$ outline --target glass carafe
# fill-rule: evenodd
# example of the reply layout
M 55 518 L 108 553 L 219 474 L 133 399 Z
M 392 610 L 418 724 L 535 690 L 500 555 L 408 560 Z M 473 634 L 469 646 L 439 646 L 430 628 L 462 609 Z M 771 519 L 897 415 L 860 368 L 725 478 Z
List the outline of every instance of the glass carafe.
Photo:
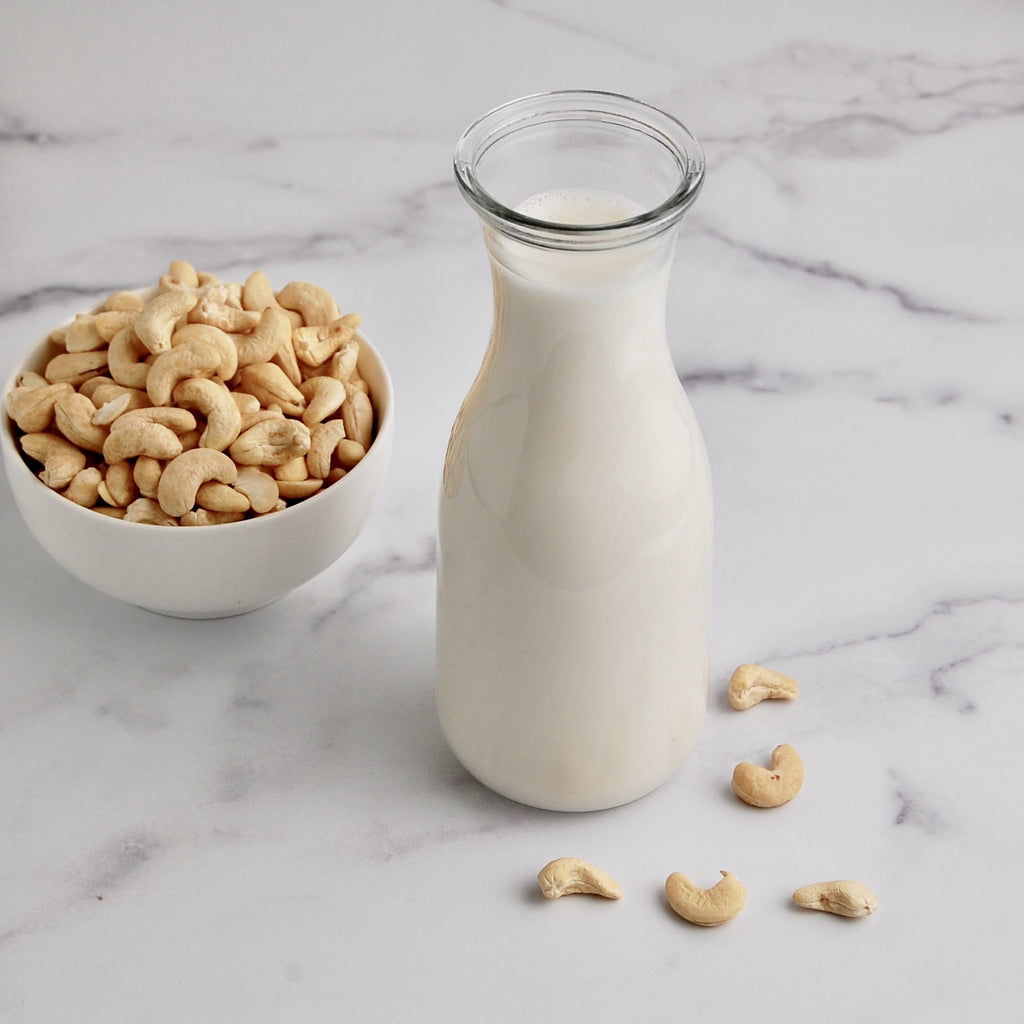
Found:
M 494 325 L 483 363 L 450 433 L 439 506 L 437 620 L 437 707 L 445 737 L 462 764 L 485 785 L 518 802 L 554 810 L 592 810 L 626 803 L 658 787 L 673 774 L 698 740 L 707 707 L 713 498 L 707 456 L 697 421 L 673 365 L 666 336 L 666 296 L 678 222 L 702 185 L 705 161 L 698 142 L 677 120 L 637 100 L 606 93 L 564 92 L 527 97 L 496 109 L 469 127 L 457 146 L 454 166 L 459 187 L 481 220 L 493 277 Z

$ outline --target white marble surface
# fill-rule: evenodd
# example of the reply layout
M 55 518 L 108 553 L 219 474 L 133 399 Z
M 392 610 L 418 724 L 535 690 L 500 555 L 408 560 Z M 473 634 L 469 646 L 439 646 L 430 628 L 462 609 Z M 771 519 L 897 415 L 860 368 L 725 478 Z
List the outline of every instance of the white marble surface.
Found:
M 112 287 L 150 282 L 176 256 L 231 278 L 259 266 L 279 285 L 297 276 L 327 285 L 359 312 L 393 370 L 399 406 L 397 447 L 387 488 L 368 530 L 340 563 L 277 605 L 234 620 L 182 623 L 92 594 L 53 565 L 30 538 L 0 477 L 0 1018 L 4 1021 L 549 1021 L 560 1020 L 1021 1021 L 1023 1000 L 1021 687 L 1024 658 L 1024 260 L 1024 7 L 1012 0 L 675 4 L 669 0 L 335 4 L 39 3 L 0 9 L 0 368 L 5 374 L 35 335 Z M 453 187 L 449 156 L 462 127 L 489 107 L 524 93 L 568 86 L 626 91 L 672 110 L 706 143 L 709 184 L 683 227 L 670 298 L 674 358 L 704 425 L 718 491 L 713 699 L 701 746 L 675 779 L 651 797 L 614 811 L 576 816 L 533 811 L 491 795 L 464 774 L 445 747 L 432 707 L 435 497 L 449 424 L 481 358 L 490 320 L 489 278 L 476 223 Z M 732 765 L 786 739 L 804 753 L 808 782 L 795 802 L 773 813 L 748 810 L 727 791 Z M 747 909 L 725 929 L 697 930 L 676 919 L 662 901 L 665 875 L 681 869 L 710 884 L 724 867 L 750 889 Z M 622 903 L 538 899 L 533 875 L 550 857 L 587 856 L 617 877 L 627 892 Z M 789 907 L 796 885 L 841 875 L 864 879 L 880 895 L 877 915 L 854 923 Z M 733 665 L 762 660 L 801 679 L 800 702 L 732 713 L 721 694 Z

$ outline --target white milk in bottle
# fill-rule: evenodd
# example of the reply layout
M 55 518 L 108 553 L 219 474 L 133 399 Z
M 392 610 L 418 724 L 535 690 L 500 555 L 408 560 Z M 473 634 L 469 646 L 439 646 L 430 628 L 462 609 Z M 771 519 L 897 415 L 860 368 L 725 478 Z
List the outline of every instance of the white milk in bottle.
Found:
M 666 296 L 678 214 L 666 224 L 643 222 L 650 206 L 605 188 L 558 186 L 481 212 L 494 283 L 494 325 L 483 365 L 455 421 L 446 459 L 439 514 L 437 635 L 438 655 L 437 704 L 442 728 L 456 756 L 480 781 L 511 799 L 553 810 L 587 810 L 613 806 L 642 796 L 671 776 L 698 740 L 707 704 L 712 515 L 710 474 L 701 432 L 671 361 L 665 331 Z

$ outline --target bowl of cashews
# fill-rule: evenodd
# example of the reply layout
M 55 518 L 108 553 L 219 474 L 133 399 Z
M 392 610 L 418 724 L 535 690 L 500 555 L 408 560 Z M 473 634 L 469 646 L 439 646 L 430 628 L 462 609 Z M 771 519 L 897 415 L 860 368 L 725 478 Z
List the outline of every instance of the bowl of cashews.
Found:
M 240 614 L 268 605 L 326 570 L 350 547 L 365 525 L 386 477 L 393 440 L 394 398 L 391 378 L 380 354 L 360 331 L 358 314 L 342 313 L 331 293 L 319 285 L 294 280 L 275 291 L 260 270 L 241 283 L 227 282 L 175 260 L 154 288 L 114 292 L 98 305 L 64 322 L 33 348 L 6 383 L 0 449 L 16 504 L 32 535 L 52 558 L 80 581 L 112 597 L 161 614 L 185 618 L 214 618 Z

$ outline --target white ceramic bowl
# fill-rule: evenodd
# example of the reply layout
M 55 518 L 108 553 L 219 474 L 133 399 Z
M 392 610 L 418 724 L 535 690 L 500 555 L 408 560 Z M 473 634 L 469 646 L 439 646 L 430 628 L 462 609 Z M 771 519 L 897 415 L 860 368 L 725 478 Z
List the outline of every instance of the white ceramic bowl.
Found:
M 12 420 L 3 412 L 0 448 L 15 501 L 27 526 L 45 551 L 73 576 L 107 595 L 162 614 L 186 618 L 213 618 L 241 614 L 269 604 L 324 571 L 342 555 L 362 530 L 385 479 L 393 442 L 394 400 L 391 378 L 380 355 L 365 337 L 360 335 L 359 371 L 368 384 L 377 416 L 377 433 L 364 458 L 345 477 L 280 512 L 236 523 L 199 527 L 171 527 L 125 522 L 79 506 L 45 486 L 22 457 Z M 40 373 L 57 348 L 46 340 L 36 346 L 3 387 L 6 396 L 20 373 L 32 369 Z

